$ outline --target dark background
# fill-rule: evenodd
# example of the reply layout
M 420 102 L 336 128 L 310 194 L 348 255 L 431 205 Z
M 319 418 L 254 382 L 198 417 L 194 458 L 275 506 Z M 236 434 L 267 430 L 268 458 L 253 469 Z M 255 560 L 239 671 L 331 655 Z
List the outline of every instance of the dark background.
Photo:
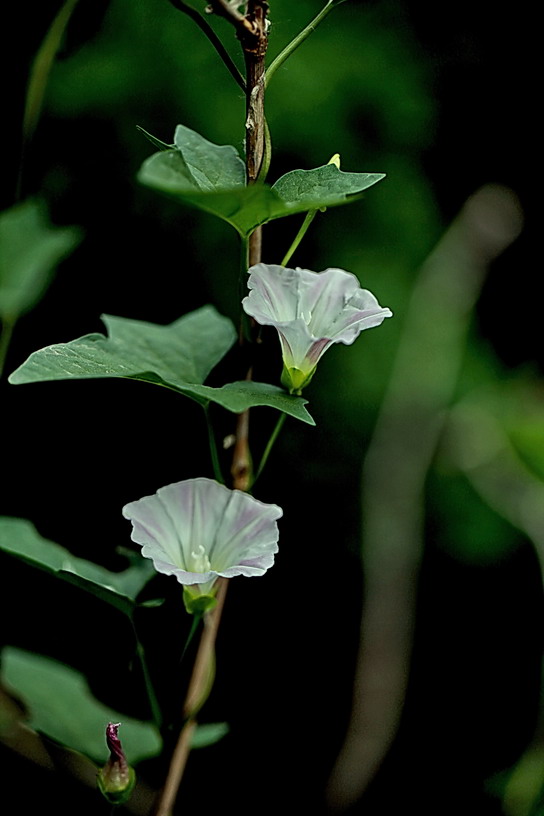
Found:
M 236 580 L 230 589 L 218 647 L 218 676 L 205 719 L 229 721 L 232 732 L 220 745 L 192 755 L 183 790 L 182 807 L 210 814 L 221 806 L 241 813 L 326 812 L 322 793 L 347 725 L 363 593 L 360 565 L 360 466 L 388 378 L 409 293 L 421 263 L 470 194 L 486 181 L 509 185 L 519 197 L 527 218 L 525 232 L 492 267 L 472 324 L 471 351 L 500 381 L 522 372 L 537 381 L 543 365 L 540 304 L 534 292 L 536 235 L 531 55 L 524 4 L 511 8 L 463 3 L 448 6 L 397 2 L 349 2 L 339 7 L 275 77 L 266 103 L 275 151 L 270 180 L 295 167 L 317 167 L 339 151 L 346 170 L 387 172 L 389 178 L 352 207 L 332 209 L 313 226 L 295 262 L 312 269 L 340 266 L 355 272 L 396 318 L 351 349 L 333 348 L 307 393 L 317 429 L 288 422 L 257 495 L 284 508 L 278 565 L 258 583 Z M 179 121 L 218 143 L 243 144 L 243 99 L 211 48 L 189 20 L 161 0 L 94 2 L 80 0 L 53 70 L 40 123 L 24 161 L 23 192 L 45 197 L 54 223 L 82 225 L 86 239 L 60 269 L 44 300 L 17 327 L 6 368 L 8 374 L 37 348 L 101 329 L 101 312 L 166 324 L 208 301 L 236 320 L 237 247 L 234 232 L 205 214 L 185 209 L 136 184 L 135 173 L 153 148 L 135 130 L 137 123 L 168 143 Z M 378 776 L 354 813 L 502 814 L 500 801 L 483 782 L 516 762 L 531 737 L 537 717 L 540 678 L 542 596 L 539 565 L 530 542 L 508 525 L 482 550 L 448 540 L 448 518 L 462 512 L 445 480 L 441 482 L 442 514 L 430 500 L 411 678 L 399 735 Z M 162 389 L 130 381 L 50 383 L 15 388 L 1 383 L 4 485 L 0 513 L 31 519 L 42 535 L 113 569 L 123 566 L 114 549 L 130 541 L 121 506 L 170 482 L 211 473 L 200 408 Z M 5 557 L 0 562 L 2 641 L 53 656 L 86 672 L 98 697 L 143 719 L 148 716 L 137 671 L 130 673 L 132 634 L 103 607 Z M 3 207 L 14 203 L 24 94 L 30 62 L 59 6 L 51 1 L 8 8 L 3 71 L 6 84 Z M 143 623 L 164 700 L 184 683 L 176 664 L 187 626 L 176 585 L 160 577 L 149 591 L 167 594 L 164 608 L 146 611 Z M 46 805 L 65 813 L 99 812 L 102 804 L 64 779 L 41 772 L 2 749 L 4 774 L 24 787 L 25 813 Z M 321 8 L 315 0 L 271 0 L 271 56 Z M 299 225 L 286 218 L 265 235 L 263 260 L 277 263 Z M 276 417 L 263 408 L 253 419 L 253 445 L 262 447 Z M 272 338 L 263 378 L 274 382 L 278 372 Z M 232 432 L 233 417 L 216 410 L 219 434 Z M 235 55 L 238 47 L 226 23 L 215 25 Z M 142 770 L 154 784 L 162 777 L 157 762 Z M 224 376 L 241 377 L 233 361 Z

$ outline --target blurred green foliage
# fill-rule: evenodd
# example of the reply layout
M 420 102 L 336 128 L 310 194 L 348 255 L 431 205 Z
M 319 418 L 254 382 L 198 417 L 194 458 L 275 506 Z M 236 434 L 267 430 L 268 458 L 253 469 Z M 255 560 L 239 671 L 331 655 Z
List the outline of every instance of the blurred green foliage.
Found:
M 345 2 L 276 74 L 267 93 L 266 109 L 274 148 L 269 183 L 291 170 L 322 166 L 338 151 L 345 171 L 387 173 L 387 178 L 351 206 L 318 214 L 292 263 L 317 270 L 333 265 L 352 271 L 396 317 L 349 348 L 335 346 L 325 356 L 307 394 L 317 429 L 290 422 L 279 442 L 261 487 L 271 495 L 274 479 L 283 498 L 290 569 L 279 571 L 282 591 L 292 594 L 302 568 L 306 586 L 319 587 L 334 543 L 333 567 L 347 584 L 344 594 L 346 629 L 343 641 L 328 608 L 314 608 L 315 630 L 301 643 L 290 618 L 276 644 L 263 642 L 263 653 L 285 656 L 285 638 L 297 638 L 287 657 L 303 672 L 299 697 L 306 699 L 314 676 L 326 677 L 345 698 L 349 695 L 360 591 L 354 553 L 359 551 L 358 491 L 361 460 L 388 383 L 411 290 L 420 266 L 446 227 L 422 161 L 438 133 L 437 68 L 413 35 L 406 5 L 393 0 L 371 3 Z M 22 330 L 21 349 L 13 349 L 14 363 L 20 363 L 31 349 L 93 331 L 101 311 L 166 324 L 209 301 L 236 322 L 239 308 L 237 240 L 228 226 L 205 214 L 195 213 L 137 184 L 136 175 L 143 161 L 153 152 L 137 125 L 169 143 L 176 124 L 184 124 L 216 144 L 234 144 L 243 153 L 244 97 L 200 31 L 165 0 L 113 1 L 75 9 L 46 89 L 42 117 L 26 156 L 23 181 L 30 192 L 40 191 L 51 207 L 56 223 L 81 223 L 86 235 L 85 252 L 66 262 L 62 274 L 26 330 L 37 334 L 32 346 Z M 32 505 L 32 489 L 43 500 L 42 518 L 53 527 L 53 512 L 65 510 L 65 539 L 95 555 L 105 561 L 126 531 L 113 523 L 104 537 L 104 519 L 116 518 L 136 479 L 164 483 L 203 459 L 191 410 L 163 401 L 152 411 L 141 391 L 64 391 L 60 391 L 63 410 L 45 407 L 53 392 L 47 390 L 33 427 L 47 427 L 47 433 L 18 437 L 21 471 L 15 469 L 5 498 L 22 495 Z M 427 529 L 429 545 L 463 562 L 490 565 L 509 557 L 524 537 L 483 498 L 447 452 L 441 451 L 427 483 Z M 474 323 L 454 400 L 485 391 L 485 405 L 533 476 L 544 480 L 544 428 L 541 385 L 532 370 L 510 379 Z M 270 59 L 321 9 L 321 0 L 271 0 Z M 269 226 L 264 236 L 263 261 L 278 263 L 299 227 L 295 217 Z M 267 662 L 261 689 L 233 688 L 250 712 L 277 694 L 277 676 Z M 281 368 L 275 337 L 265 332 L 264 359 L 256 379 L 278 382 Z M 235 659 L 240 626 L 255 626 L 253 644 L 261 643 L 261 622 L 248 621 L 247 608 L 234 613 L 230 646 Z M 241 68 L 239 45 L 227 23 L 212 16 L 210 21 Z M 313 734 L 320 699 L 297 712 L 302 718 L 301 732 Z M 75 531 L 82 492 L 93 508 L 75 536 Z M 67 468 L 58 485 L 49 483 L 53 455 Z M 269 595 L 270 611 L 260 610 L 271 633 L 278 614 Z M 273 727 L 293 702 L 271 705 Z M 323 638 L 333 642 L 329 669 L 323 666 Z M 105 468 L 96 450 L 115 451 Z M 455 588 L 451 616 L 464 605 Z M 340 722 L 328 752 L 334 751 L 344 724 Z M 302 530 L 286 523 L 298 514 Z M 493 713 L 495 729 L 501 729 L 501 715 Z M 466 178 L 466 196 L 473 192 L 472 179 Z M 59 447 L 60 431 L 66 435 L 66 448 Z M 499 633 L 501 656 L 507 636 Z M 258 645 L 251 661 L 263 659 Z M 29 490 L 28 461 L 34 462 Z M 499 676 L 488 687 L 501 689 Z M 219 423 L 226 436 L 233 428 Z M 263 444 L 255 421 L 255 438 Z
M 35 655 L 12 647 L 2 652 L 2 680 L 7 688 L 16 690 L 29 708 L 29 726 L 63 744 L 83 753 L 98 762 L 105 761 L 107 754 L 105 743 L 105 728 L 109 721 L 123 722 L 123 743 L 131 762 L 136 763 L 144 758 L 158 754 L 161 748 L 161 742 L 158 732 L 151 724 L 138 721 L 114 711 L 102 704 L 93 697 L 83 676 L 74 670 L 40 655 Z

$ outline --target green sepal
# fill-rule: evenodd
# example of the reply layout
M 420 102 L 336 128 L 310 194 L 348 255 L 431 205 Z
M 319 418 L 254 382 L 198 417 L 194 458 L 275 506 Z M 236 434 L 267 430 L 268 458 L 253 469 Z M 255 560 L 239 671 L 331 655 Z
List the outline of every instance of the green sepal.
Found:
M 296 367 L 288 367 L 284 364 L 281 377 L 281 384 L 293 395 L 300 396 L 302 389 L 310 383 L 315 373 L 316 369 L 315 367 L 309 374 Z
M 186 611 L 190 614 L 194 615 L 201 616 L 210 611 L 217 605 L 217 598 L 210 594 L 194 594 L 188 587 L 184 587 L 183 594 L 183 599 Z

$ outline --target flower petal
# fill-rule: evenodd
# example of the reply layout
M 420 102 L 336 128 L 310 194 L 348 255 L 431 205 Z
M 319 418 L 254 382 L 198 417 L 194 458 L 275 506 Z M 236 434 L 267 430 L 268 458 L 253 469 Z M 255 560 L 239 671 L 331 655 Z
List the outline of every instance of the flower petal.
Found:
M 219 576 L 232 577 L 236 575 L 261 575 L 274 563 L 274 555 L 277 551 L 278 530 L 276 520 L 282 516 L 281 508 L 263 503 L 240 491 L 233 491 L 210 479 L 201 478 L 175 483 L 159 489 L 157 493 L 126 505 L 122 514 L 133 523 L 132 539 L 142 546 L 142 556 L 152 559 L 158 572 L 175 576 L 180 583 L 187 585 L 209 583 Z
M 269 265 L 261 263 L 250 268 L 249 273 L 248 285 L 250 292 L 248 296 L 242 300 L 242 305 L 247 314 L 255 318 L 257 322 L 263 325 L 276 325 L 276 323 L 295 320 L 298 315 L 299 285 L 301 277 L 293 270 L 277 265 Z
M 389 308 L 382 308 L 372 293 L 360 287 L 358 279 L 352 274 L 337 268 L 329 268 L 320 273 L 298 268 L 294 269 L 260 263 L 250 268 L 248 282 L 249 294 L 242 302 L 244 310 L 260 324 L 274 326 L 279 334 L 287 380 L 292 379 L 291 385 L 285 381 L 286 386 L 297 392 L 309 381 L 320 358 L 332 343 L 352 344 L 362 330 L 380 325 L 386 317 L 393 316 Z
M 319 274 L 303 269 L 297 269 L 301 282 L 301 296 L 299 306 L 302 315 L 310 330 L 311 335 L 315 338 L 330 338 L 333 332 L 334 323 L 352 297 L 359 288 L 359 281 L 355 276 L 340 269 L 334 268 L 329 268 Z
M 341 342 L 348 345 L 354 342 L 362 330 L 379 326 L 385 318 L 393 316 L 391 310 L 386 307 L 381 307 L 374 295 L 369 290 L 359 289 L 353 295 L 341 313 L 337 317 L 331 328 L 331 339 L 336 343 Z
M 229 491 L 231 495 L 222 517 L 217 536 L 209 555 L 213 567 L 221 574 L 233 569 L 237 569 L 246 562 L 264 558 L 268 565 L 262 571 L 272 565 L 274 555 L 277 551 L 278 531 L 276 521 L 282 514 L 282 509 L 274 505 L 267 505 L 240 491 Z M 231 574 L 243 574 L 241 571 Z

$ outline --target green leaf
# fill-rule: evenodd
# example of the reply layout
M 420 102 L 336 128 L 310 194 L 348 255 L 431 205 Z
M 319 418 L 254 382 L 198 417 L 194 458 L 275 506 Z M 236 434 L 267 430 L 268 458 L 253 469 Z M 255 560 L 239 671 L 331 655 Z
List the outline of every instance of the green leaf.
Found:
M 8 379 L 14 384 L 54 380 L 114 377 L 122 377 L 158 383 L 176 389 L 191 383 L 202 383 L 208 374 L 235 342 L 236 333 L 230 320 L 219 315 L 213 307 L 208 306 L 191 313 L 168 325 L 164 326 L 112 316 L 102 316 L 109 335 L 91 334 L 67 343 L 50 346 L 33 353 Z
M 0 319 L 13 323 L 40 299 L 50 282 L 54 270 L 58 263 L 75 248 L 81 239 L 81 231 L 73 227 L 67 228 L 53 228 L 48 223 L 44 208 L 38 201 L 28 200 L 0 214 Z
M 214 402 L 235 413 L 241 413 L 250 408 L 260 406 L 269 406 L 311 425 L 315 425 L 315 422 L 305 407 L 307 400 L 301 397 L 289 394 L 281 388 L 270 384 L 251 381 L 241 381 L 227 384 L 220 388 L 213 388 L 206 386 L 195 386 L 191 389 L 194 394 L 210 401 Z
M 109 755 L 105 741 L 105 729 L 108 722 L 121 722 L 120 736 L 128 761 L 132 765 L 146 758 L 158 755 L 161 750 L 161 739 L 155 727 L 116 712 L 95 699 L 92 695 L 82 674 L 67 666 L 45 657 L 9 647 L 2 651 L 2 681 L 17 692 L 29 710 L 31 727 L 64 745 L 81 752 L 100 764 L 104 764 Z
M 219 146 L 211 143 L 194 131 L 182 125 L 178 125 L 175 132 L 174 143 L 184 167 L 187 180 L 194 188 L 204 192 L 208 192 L 246 186 L 246 168 L 236 149 L 231 145 Z
M 175 133 L 173 150 L 164 150 L 164 146 L 161 142 L 161 152 L 152 156 L 144 162 L 139 177 L 143 183 L 172 194 L 195 207 L 206 210 L 223 218 L 236 226 L 231 217 L 243 206 L 241 202 L 247 197 L 245 166 L 234 147 L 215 145 L 188 128 L 178 124 Z
M 278 197 L 265 185 L 237 186 L 227 189 L 211 190 L 205 191 L 192 184 L 187 174 L 185 162 L 177 149 L 154 154 L 144 162 L 138 176 L 139 181 L 148 186 L 173 196 L 183 203 L 216 216 L 226 221 L 234 227 L 242 237 L 246 236 L 259 224 L 271 219 L 273 207 L 279 203 Z
M 281 177 L 272 187 L 261 184 L 246 186 L 244 165 L 234 147 L 214 145 L 190 129 L 178 125 L 175 137 L 175 150 L 162 150 L 145 161 L 139 173 L 139 180 L 146 185 L 171 195 L 184 203 L 215 215 L 228 222 L 245 238 L 257 227 L 271 220 L 289 215 L 346 203 L 383 178 L 383 173 L 346 173 L 330 164 L 310 170 L 295 170 Z
M 99 334 L 88 335 L 67 343 L 50 346 L 33 353 L 8 379 L 12 384 L 71 379 L 122 377 L 159 384 L 191 398 L 204 406 L 213 401 L 234 413 L 240 413 L 251 407 L 268 406 L 288 414 L 311 425 L 315 424 L 305 407 L 307 400 L 287 394 L 282 388 L 268 384 L 242 381 L 216 388 L 203 385 L 203 381 L 211 369 L 224 355 L 235 341 L 236 333 L 230 320 L 221 316 L 211 307 L 205 307 L 182 318 L 169 326 L 162 326 L 110 316 L 102 317 L 109 331 L 109 337 Z
M 193 749 L 206 747 L 216 743 L 222 739 L 229 731 L 229 725 L 225 722 L 220 722 L 200 725 L 198 725 L 195 731 L 191 742 L 191 746 Z
M 363 191 L 384 178 L 385 174 L 373 173 L 355 173 L 342 171 L 334 164 L 328 164 L 311 170 L 294 170 L 284 175 L 272 186 L 272 190 L 277 193 L 286 208 L 301 210 L 319 209 L 323 207 L 339 205 L 360 195 Z
M 137 595 L 155 573 L 152 565 L 148 560 L 141 558 L 135 559 L 133 565 L 119 573 L 112 572 L 96 564 L 74 556 L 65 548 L 42 537 L 28 520 L 16 518 L 0 517 L 0 549 L 24 561 L 29 564 L 70 583 L 79 586 L 97 597 L 111 604 L 130 616 L 135 606 Z

